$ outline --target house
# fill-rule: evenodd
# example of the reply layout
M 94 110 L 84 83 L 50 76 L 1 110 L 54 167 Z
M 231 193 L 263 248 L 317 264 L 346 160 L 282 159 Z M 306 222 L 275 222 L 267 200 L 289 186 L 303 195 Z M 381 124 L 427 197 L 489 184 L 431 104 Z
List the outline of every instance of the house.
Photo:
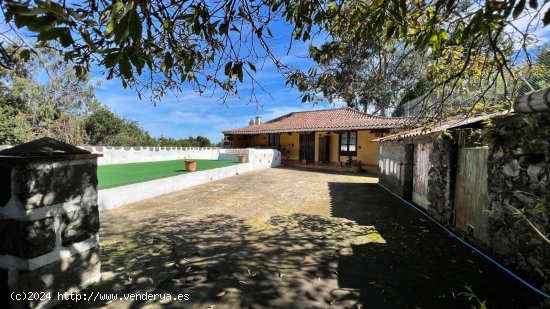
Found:
M 350 157 L 355 160 L 361 160 L 364 165 L 378 165 L 378 144 L 370 142 L 374 139 L 395 133 L 397 129 L 406 127 L 408 118 L 392 118 L 375 116 L 349 108 L 337 108 L 334 109 L 299 112 L 294 112 L 263 123 L 261 121 L 261 117 L 257 116 L 253 124 L 245 127 L 224 131 L 225 146 L 231 148 L 275 148 L 281 150 L 282 160 L 310 163 L 335 163 L 346 162 Z

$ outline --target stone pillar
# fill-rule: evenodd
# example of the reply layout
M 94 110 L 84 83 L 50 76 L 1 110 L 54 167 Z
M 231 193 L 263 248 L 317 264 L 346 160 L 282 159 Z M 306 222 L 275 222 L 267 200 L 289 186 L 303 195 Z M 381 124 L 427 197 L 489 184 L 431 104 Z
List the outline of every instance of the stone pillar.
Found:
M 85 287 L 100 280 L 99 237 L 99 217 L 97 199 L 97 154 L 48 138 L 44 138 L 1 151 L 0 152 L 0 307 L 25 308 L 41 308 L 50 307 L 61 301 L 60 294 L 76 292 Z M 35 293 L 33 299 L 28 299 L 31 292 Z M 16 296 L 22 300 L 11 300 Z

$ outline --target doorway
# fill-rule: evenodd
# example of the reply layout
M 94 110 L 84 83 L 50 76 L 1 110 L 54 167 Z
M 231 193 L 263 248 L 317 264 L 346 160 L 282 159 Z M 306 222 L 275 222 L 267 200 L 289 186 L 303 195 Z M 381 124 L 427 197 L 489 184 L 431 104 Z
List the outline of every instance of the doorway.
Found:
M 312 133 L 302 134 L 300 134 L 300 161 L 304 161 L 305 159 L 306 164 L 312 162 L 314 162 L 315 156 L 315 134 L 313 131 Z

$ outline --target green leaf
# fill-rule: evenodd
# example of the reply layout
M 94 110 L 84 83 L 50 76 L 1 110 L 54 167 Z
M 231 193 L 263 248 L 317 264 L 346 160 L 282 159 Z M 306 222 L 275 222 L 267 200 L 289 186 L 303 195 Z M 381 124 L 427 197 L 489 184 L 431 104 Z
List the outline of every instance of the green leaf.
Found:
M 130 61 L 128 56 L 127 55 L 123 55 L 119 60 L 119 69 L 124 78 L 128 79 L 132 78 L 133 74 L 132 73 L 132 69 Z
M 520 0 L 516 6 L 514 8 L 512 15 L 514 19 L 517 19 L 521 13 L 524 9 L 525 8 L 526 0 Z
M 129 28 L 130 34 L 134 42 L 139 42 L 142 36 L 142 23 L 136 10 L 132 10 L 129 14 L 130 14 L 129 24 Z
M 114 31 L 115 35 L 115 41 L 119 44 L 123 42 L 128 36 L 129 32 L 129 14 L 126 14 L 120 21 Z
M 544 18 L 543 16 L 543 20 L 544 26 L 548 26 L 546 25 L 550 24 L 550 7 L 545 13 Z
M 228 62 L 228 64 L 227 62 L 224 68 L 224 74 L 227 76 L 229 76 L 231 72 L 232 66 L 232 62 Z
M 60 38 L 60 42 L 63 47 L 67 47 L 74 43 L 74 41 L 72 37 L 70 32 L 68 31 L 67 30 Z
M 77 77 L 79 78 L 83 77 L 84 73 L 84 70 L 82 66 L 77 65 L 73 67 L 75 68 L 74 69 Z
M 114 67 L 116 63 L 117 63 L 120 56 L 120 53 L 116 52 L 118 53 L 115 53 L 107 54 L 104 59 L 104 65 L 108 68 Z
M 138 55 L 131 53 L 133 54 L 129 54 L 129 57 L 132 64 L 136 69 L 139 75 L 141 75 L 142 71 L 142 69 L 145 65 L 145 59 Z
M 116 22 L 114 18 L 112 18 L 108 21 L 105 32 L 107 35 L 111 35 L 115 29 L 116 25 Z
M 20 15 L 16 14 L 14 17 L 14 22 L 17 27 L 20 28 L 27 26 L 29 24 L 34 21 L 34 17 Z
M 173 59 L 171 53 L 167 52 L 165 54 L 164 60 L 164 64 L 166 68 L 166 70 L 168 70 L 173 67 Z
M 81 35 L 86 44 L 93 50 L 95 51 L 97 49 L 89 34 L 89 33 L 85 28 L 82 32 L 81 30 Z
M 531 8 L 536 9 L 538 8 L 538 1 L 536 0 L 529 0 L 529 4 Z
M 28 61 L 30 59 L 31 53 L 29 49 L 23 49 L 19 52 L 19 56 L 21 60 L 22 59 L 26 61 Z
M 248 64 L 251 70 L 255 72 L 256 72 L 256 68 L 255 65 L 250 62 L 248 62 Z
M 47 41 L 56 39 L 69 32 L 69 28 L 67 27 L 56 27 L 58 28 L 53 28 L 49 30 L 42 32 L 38 34 L 38 40 L 43 41 Z
M 57 20 L 53 17 L 49 16 L 41 16 L 39 17 L 33 17 L 33 21 L 28 24 L 27 23 L 27 27 L 30 31 L 37 32 L 41 32 L 46 31 L 51 28 L 55 25 Z
M 226 35 L 228 33 L 229 27 L 229 23 L 227 22 L 222 23 L 219 27 L 219 30 L 220 34 Z

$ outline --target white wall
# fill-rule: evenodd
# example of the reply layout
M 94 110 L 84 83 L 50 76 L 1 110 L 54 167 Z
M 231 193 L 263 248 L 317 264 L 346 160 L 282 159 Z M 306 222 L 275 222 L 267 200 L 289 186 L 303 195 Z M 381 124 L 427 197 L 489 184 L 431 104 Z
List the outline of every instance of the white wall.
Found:
M 220 148 L 206 147 L 203 148 L 199 147 L 121 147 L 115 146 L 111 147 L 101 146 L 80 146 L 80 147 L 93 153 L 98 153 L 103 154 L 103 157 L 98 158 L 98 164 L 102 165 L 128 163 L 162 161 L 175 160 L 187 158 L 213 160 L 219 160 Z
M 194 172 L 172 177 L 155 180 L 107 189 L 99 190 L 98 197 L 98 203 L 100 211 L 111 209 L 127 204 L 162 195 L 174 192 L 197 185 L 237 175 L 251 171 L 280 166 L 281 162 L 281 155 L 278 150 L 264 149 L 217 149 L 220 153 L 220 159 L 231 161 L 237 161 L 237 153 L 248 153 L 247 163 L 220 168 Z
M 177 191 L 193 186 L 255 170 L 281 166 L 281 156 L 280 151 L 272 149 L 231 149 L 188 147 L 114 147 L 92 146 L 80 146 L 80 148 L 96 153 L 104 154 L 98 160 L 98 165 L 104 165 L 126 163 L 163 161 L 170 160 L 177 160 L 186 158 L 210 160 L 238 161 L 237 154 L 243 153 L 248 155 L 246 163 L 220 168 L 196 172 L 134 184 L 107 189 L 99 190 L 98 197 L 99 210 L 106 210 L 142 200 Z M 0 150 L 12 147 L 8 145 L 0 145 Z
M 269 149 L 224 149 L 212 147 L 132 147 L 110 146 L 77 146 L 93 153 L 98 153 L 104 155 L 98 158 L 98 165 L 120 164 L 127 163 L 147 162 L 177 160 L 187 158 L 209 160 L 237 161 L 237 153 L 245 153 L 249 155 L 249 162 L 262 165 L 266 162 L 273 163 L 272 167 L 280 165 L 280 155 L 278 163 L 273 156 L 273 150 Z M 0 150 L 13 147 L 9 145 L 0 145 Z

